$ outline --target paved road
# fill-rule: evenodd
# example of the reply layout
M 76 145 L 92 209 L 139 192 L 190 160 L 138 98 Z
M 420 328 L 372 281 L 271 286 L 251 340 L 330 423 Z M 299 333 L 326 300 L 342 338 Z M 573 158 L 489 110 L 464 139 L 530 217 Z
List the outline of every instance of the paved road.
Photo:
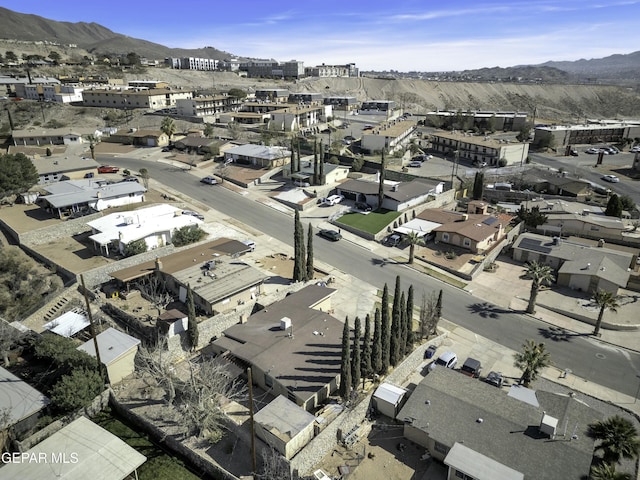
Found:
M 545 341 L 556 365 L 561 369 L 570 368 L 576 375 L 617 391 L 634 396 L 638 388 L 638 376 L 640 372 L 640 354 L 605 345 L 589 337 L 572 336 L 568 342 L 554 343 L 545 338 L 546 324 L 535 319 L 486 303 L 470 294 L 402 265 L 388 264 L 380 266 L 383 259 L 366 248 L 346 241 L 335 243 L 316 237 L 314 244 L 314 254 L 316 258 L 370 284 L 382 286 L 387 283 L 392 290 L 396 276 L 400 275 L 404 289 L 413 283 L 418 303 L 422 290 L 444 289 L 444 317 L 476 333 L 493 340 L 511 349 L 518 350 L 525 340 L 531 338 L 537 341 Z M 202 184 L 193 175 L 166 164 L 146 160 L 105 157 L 104 162 L 136 170 L 147 168 L 152 178 L 216 209 L 284 243 L 292 244 L 293 223 L 292 216 L 262 204 L 222 187 Z
M 601 179 L 604 173 L 610 173 L 607 171 L 598 171 L 598 168 L 594 166 L 597 160 L 597 155 L 581 154 L 577 157 L 551 157 L 535 153 L 530 153 L 531 160 L 536 163 L 554 168 L 562 167 L 571 174 L 588 180 L 611 189 L 611 190 L 619 195 L 628 195 L 633 199 L 636 204 L 640 205 L 640 188 L 637 182 L 619 174 L 617 175 L 620 179 L 620 183 L 609 183 Z M 633 154 L 627 153 L 620 153 L 622 154 L 604 156 L 603 161 L 605 167 L 621 167 L 625 165 L 631 165 L 633 162 Z

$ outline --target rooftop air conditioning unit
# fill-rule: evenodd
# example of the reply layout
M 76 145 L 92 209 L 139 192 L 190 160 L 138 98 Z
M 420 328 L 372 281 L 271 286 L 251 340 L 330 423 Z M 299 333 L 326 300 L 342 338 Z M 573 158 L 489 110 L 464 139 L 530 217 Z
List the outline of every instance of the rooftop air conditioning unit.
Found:
M 285 331 L 290 328 L 291 328 L 292 322 L 290 318 L 288 317 L 282 317 L 280 321 L 280 329 L 284 331 Z

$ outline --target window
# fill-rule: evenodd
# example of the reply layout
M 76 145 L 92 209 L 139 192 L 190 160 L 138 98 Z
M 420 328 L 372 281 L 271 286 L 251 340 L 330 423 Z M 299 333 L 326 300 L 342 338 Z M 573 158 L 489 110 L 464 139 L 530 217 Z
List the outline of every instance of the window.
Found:
M 266 373 L 265 372 L 264 380 L 265 386 L 271 388 L 273 385 L 273 379 Z
M 464 480 L 475 480 L 474 477 L 464 474 L 464 473 L 457 470 L 455 470 L 455 476 L 456 478 L 460 478 Z
M 463 245 L 466 247 L 470 247 L 471 243 L 471 241 L 467 238 L 466 237 L 463 241 Z
M 449 234 L 447 233 L 443 233 L 442 238 L 443 241 L 448 242 L 449 240 Z

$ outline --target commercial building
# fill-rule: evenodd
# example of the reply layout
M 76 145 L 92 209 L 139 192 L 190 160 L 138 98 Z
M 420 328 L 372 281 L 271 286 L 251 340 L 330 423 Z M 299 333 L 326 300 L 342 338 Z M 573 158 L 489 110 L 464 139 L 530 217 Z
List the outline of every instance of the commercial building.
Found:
M 428 112 L 425 117 L 425 124 L 438 127 L 444 129 L 457 129 L 466 130 L 477 129 L 481 131 L 518 131 L 525 127 L 527 120 L 527 112 L 515 112 L 463 110 L 438 110 L 436 111 Z
M 176 101 L 180 99 L 189 99 L 193 97 L 193 92 L 189 90 L 169 89 L 144 89 L 140 88 L 130 89 L 103 88 L 99 89 L 92 88 L 83 90 L 83 105 L 90 107 L 112 108 L 123 109 L 134 109 L 141 108 L 151 110 L 158 110 L 176 106 Z
M 349 64 L 337 65 L 327 65 L 323 64 L 313 67 L 305 67 L 305 73 L 307 76 L 324 78 L 339 77 L 359 77 L 359 71 L 355 63 L 347 63 Z
M 611 121 L 602 121 L 579 125 L 557 125 L 539 126 L 535 127 L 533 145 L 546 145 L 554 147 L 564 147 L 568 145 L 605 144 L 619 143 L 626 139 L 632 139 L 640 137 L 640 121 L 630 122 Z
M 437 131 L 431 135 L 432 149 L 442 155 L 473 163 L 485 163 L 492 166 L 523 164 L 529 154 L 529 143 L 514 143 L 493 138 L 487 136 L 453 132 L 443 132 Z

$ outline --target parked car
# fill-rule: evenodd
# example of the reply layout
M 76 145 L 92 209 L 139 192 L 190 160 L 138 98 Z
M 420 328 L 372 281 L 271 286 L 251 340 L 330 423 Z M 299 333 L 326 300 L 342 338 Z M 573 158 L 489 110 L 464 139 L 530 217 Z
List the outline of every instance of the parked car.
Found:
M 640 151 L 640 145 L 635 145 L 637 146 L 632 147 L 630 151 L 632 153 L 639 153 Z
M 425 351 L 424 358 L 427 359 L 431 359 L 434 355 L 437 349 L 436 345 L 430 345 Z
M 252 252 L 254 251 L 256 247 L 256 243 L 252 240 L 243 240 L 242 243 L 249 247 Z
M 134 176 L 128 176 L 124 178 L 121 182 L 134 182 L 139 183 L 139 179 Z
M 355 202 L 355 204 L 354 205 L 356 209 L 367 212 L 372 211 L 372 206 L 364 202 Z
M 204 220 L 204 216 L 201 214 L 197 212 L 189 210 L 183 210 L 182 213 L 184 215 L 189 215 L 199 219 L 200 220 Z
M 607 174 L 602 176 L 601 179 L 611 183 L 617 183 L 620 181 L 618 177 L 614 175 Z
M 450 351 L 446 351 L 439 356 L 436 360 L 429 365 L 429 371 L 433 371 L 436 367 L 441 366 L 441 367 L 453 369 L 456 365 L 458 360 L 457 356 L 454 352 Z
M 400 243 L 401 239 L 400 235 L 396 234 L 391 234 L 393 235 L 390 235 L 384 239 L 383 244 L 387 246 L 394 247 L 398 245 Z
M 599 153 L 599 149 L 592 147 L 585 151 L 585 153 L 590 154 L 595 154 Z
M 422 166 L 422 162 L 420 161 L 412 161 L 407 165 L 410 167 L 420 167 Z
M 326 239 L 333 241 L 339 241 L 342 237 L 340 232 L 333 230 L 325 229 L 321 229 L 318 233 L 320 236 Z
M 340 195 L 332 195 L 328 197 L 327 196 L 325 203 L 331 206 L 335 205 L 341 202 L 344 198 L 344 196 Z
M 119 172 L 119 168 L 114 166 L 102 165 L 98 167 L 98 173 L 115 173 Z
M 579 156 L 579 154 L 577 150 L 573 149 L 574 150 L 570 150 L 570 156 Z
M 503 380 L 503 376 L 500 372 L 490 371 L 485 380 L 485 382 L 495 386 L 499 388 L 502 387 L 504 379 Z
M 487 166 L 488 165 L 486 161 L 477 161 L 473 162 L 473 165 L 479 168 L 483 168 Z
M 84 178 L 94 178 L 94 174 L 93 172 L 89 172 L 84 175 Z
M 470 377 L 475 378 L 479 378 L 482 366 L 480 361 L 470 357 L 468 357 L 463 364 L 460 370 L 460 372 Z
M 211 176 L 208 176 L 203 178 L 200 180 L 203 184 L 204 183 L 211 185 L 214 185 L 218 183 L 217 179 Z

